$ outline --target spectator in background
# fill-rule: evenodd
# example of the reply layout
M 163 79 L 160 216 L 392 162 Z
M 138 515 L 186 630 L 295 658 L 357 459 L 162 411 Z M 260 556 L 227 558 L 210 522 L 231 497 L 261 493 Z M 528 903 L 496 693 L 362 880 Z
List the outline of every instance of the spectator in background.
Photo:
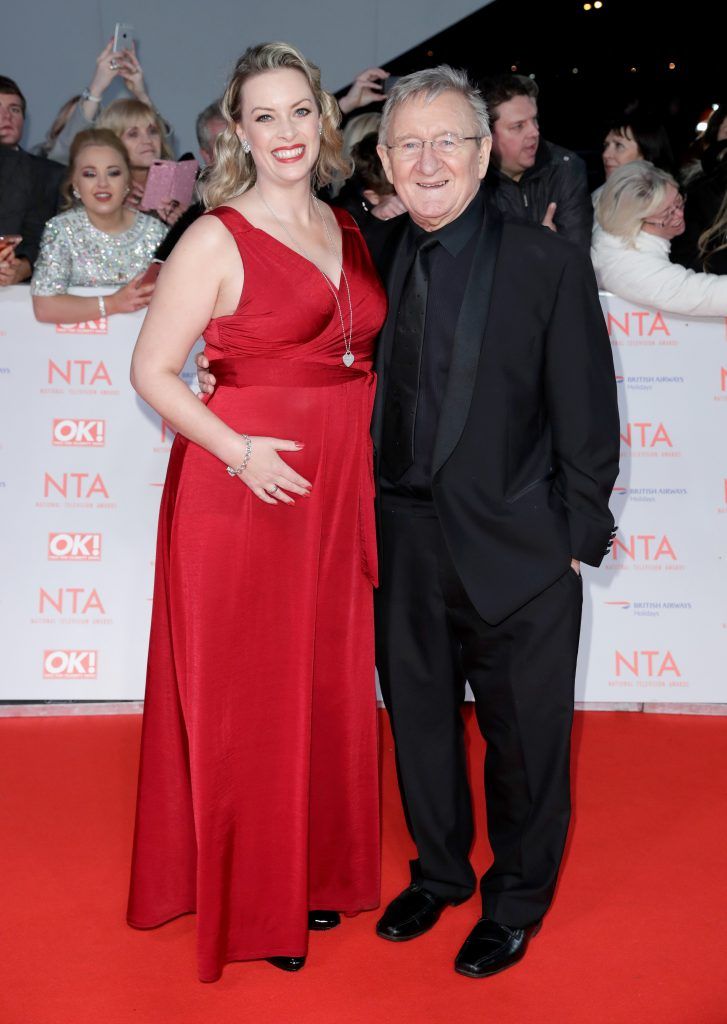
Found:
M 137 210 L 141 202 L 150 168 L 157 159 L 174 160 L 167 134 L 167 127 L 161 116 L 154 108 L 138 99 L 116 99 L 104 110 L 98 120 L 98 127 L 110 129 L 123 143 L 127 151 L 131 168 L 131 184 L 126 204 Z M 156 213 L 166 225 L 173 225 L 186 210 L 172 199 L 157 208 Z
M 48 160 L 30 154 L 20 147 L 25 121 L 26 101 L 18 85 L 10 78 L 0 75 L 0 235 L 21 236 L 21 241 L 14 245 L 0 243 L 0 287 L 16 284 L 29 279 L 36 258 L 44 224 L 57 211 L 60 185 L 63 175 L 63 168 Z
M 674 240 L 671 256 L 672 261 L 697 271 L 705 271 L 718 274 L 727 272 L 726 254 L 723 246 L 725 225 L 724 220 L 724 204 L 727 193 L 727 120 L 724 120 L 718 130 L 712 129 L 713 141 L 705 147 L 701 159 L 701 172 L 692 178 L 686 186 L 687 205 L 685 211 L 686 228 L 683 234 Z
M 612 172 L 596 202 L 596 218 L 591 255 L 600 286 L 629 301 L 682 315 L 727 316 L 727 277 L 693 271 L 671 263 L 669 257 L 671 240 L 684 231 L 684 201 L 673 176 L 645 161 L 633 161 Z
M 699 237 L 697 258 L 700 265 L 699 269 L 719 275 L 727 275 L 727 191 L 725 191 L 714 221 Z
M 59 111 L 42 145 L 47 149 L 46 154 L 49 158 L 68 165 L 70 148 L 76 134 L 93 126 L 99 115 L 104 94 L 116 77 L 121 77 L 126 87 L 135 99 L 149 107 L 154 107 L 147 91 L 141 66 L 136 57 L 134 48 L 118 52 L 113 51 L 113 39 L 109 41 L 96 59 L 96 67 L 90 83 L 79 95 L 65 102 Z M 168 126 L 164 124 L 165 134 L 169 132 Z
M 221 107 L 221 100 L 217 99 L 207 106 L 197 117 L 195 126 L 199 152 L 203 164 L 210 165 L 214 162 L 214 146 L 217 136 L 224 130 L 225 122 Z
M 69 98 L 60 108 L 43 141 L 35 146 L 32 151 L 36 155 L 48 158 L 56 145 L 58 139 L 73 115 L 82 98 L 81 93 Z M 60 162 L 67 163 L 67 158 Z
M 727 141 L 727 104 L 722 104 L 713 111 L 708 120 L 706 129 L 690 146 L 685 160 L 680 171 L 680 178 L 683 184 L 687 185 L 704 173 L 709 173 L 710 168 L 714 166 L 715 151 L 719 149 L 720 144 Z
M 612 120 L 604 138 L 602 156 L 605 179 L 619 167 L 635 160 L 645 160 L 666 171 L 672 175 L 676 169 L 672 149 L 666 130 L 661 122 L 651 114 L 634 110 Z M 594 206 L 604 186 L 600 186 L 591 193 Z
M 377 134 L 381 116 L 379 112 L 368 112 L 349 118 L 342 132 L 343 140 L 343 146 L 342 155 L 345 160 L 352 160 L 352 151 L 356 144 L 371 133 Z M 330 195 L 335 198 L 342 190 L 348 179 L 342 178 L 330 186 Z
M 602 155 L 604 170 L 606 179 L 617 168 L 635 160 L 645 160 L 670 173 L 675 171 L 674 158 L 670 142 L 665 128 L 658 118 L 647 112 L 635 110 L 611 121 L 604 139 Z
M 353 173 L 333 200 L 332 204 L 347 209 L 361 228 L 371 216 L 384 220 L 390 219 L 405 212 L 405 208 L 396 195 L 394 188 L 387 178 L 377 152 L 378 138 L 378 130 L 365 136 L 354 145 L 350 155 L 354 166 Z
M 711 151 L 722 158 L 716 160 L 714 168 L 693 180 L 686 188 L 685 231 L 673 241 L 671 260 L 693 270 L 719 274 L 727 274 L 727 252 L 725 248 L 727 225 L 725 217 L 727 209 L 727 141 L 719 143 L 719 148 Z
M 131 170 L 125 147 L 113 133 L 106 129 L 89 129 L 75 136 L 70 155 L 71 160 L 66 188 L 66 205 L 70 208 L 50 220 L 45 228 L 31 286 L 35 316 L 40 322 L 79 322 L 144 308 L 149 302 L 154 286 L 139 283 L 165 230 L 161 221 L 125 206 L 125 199 L 131 184 Z M 68 295 L 69 287 L 91 287 L 107 286 L 116 289 L 110 294 L 101 297 Z
M 486 194 L 503 213 L 520 220 L 542 223 L 583 248 L 590 246 L 592 223 L 592 206 L 588 190 L 585 163 L 575 153 L 540 138 L 537 99 L 539 90 L 535 82 L 524 76 L 509 74 L 483 80 L 481 89 L 491 117 L 492 133 L 492 158 L 484 183 Z
M 200 156 L 204 165 L 211 166 L 214 162 L 214 150 L 216 137 L 224 130 L 225 122 L 221 107 L 221 100 L 217 99 L 206 107 L 198 116 L 196 122 L 196 134 Z M 172 227 L 157 249 L 156 258 L 165 261 L 187 228 L 205 212 L 204 206 L 198 199 L 186 209 Z

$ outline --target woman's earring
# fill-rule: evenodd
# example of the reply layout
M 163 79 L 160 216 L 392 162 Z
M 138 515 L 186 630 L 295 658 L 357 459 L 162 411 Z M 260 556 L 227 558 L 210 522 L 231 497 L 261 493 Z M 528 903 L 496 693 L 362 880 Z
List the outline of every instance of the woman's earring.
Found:
M 323 126 L 321 125 L 319 125 L 319 130 L 318 128 L 319 134 L 319 136 L 322 136 L 323 132 Z
M 249 142 L 245 138 L 241 143 L 243 151 L 245 154 L 249 154 L 251 150 L 251 148 Z
M 76 200 L 80 200 L 81 196 L 80 197 L 80 192 L 74 187 L 72 190 L 72 194 L 74 199 Z

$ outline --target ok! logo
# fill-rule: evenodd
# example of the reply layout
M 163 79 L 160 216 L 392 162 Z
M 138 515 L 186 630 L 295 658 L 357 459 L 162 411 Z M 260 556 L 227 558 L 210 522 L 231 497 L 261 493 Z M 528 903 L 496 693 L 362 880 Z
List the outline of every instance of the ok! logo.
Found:
M 93 680 L 97 679 L 98 654 L 97 650 L 79 650 L 57 649 L 44 651 L 43 660 L 43 678 L 59 680 Z
M 100 561 L 102 536 L 100 533 L 80 533 L 50 533 L 48 539 L 48 560 L 55 561 Z
M 52 429 L 52 445 L 60 446 L 104 447 L 106 434 L 106 421 L 101 419 L 67 419 L 54 419 Z
M 106 317 L 101 317 L 97 319 L 76 323 L 56 324 L 56 333 L 67 334 L 95 335 L 108 333 L 108 321 Z

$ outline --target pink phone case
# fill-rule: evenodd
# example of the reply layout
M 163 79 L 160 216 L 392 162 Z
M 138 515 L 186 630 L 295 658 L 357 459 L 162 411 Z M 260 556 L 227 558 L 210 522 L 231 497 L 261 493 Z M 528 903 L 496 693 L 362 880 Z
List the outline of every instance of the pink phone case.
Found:
M 143 196 L 140 205 L 140 210 L 157 210 L 164 201 L 175 200 L 183 207 L 190 205 L 199 166 L 196 160 L 177 162 L 160 160 L 153 163 L 149 171 Z

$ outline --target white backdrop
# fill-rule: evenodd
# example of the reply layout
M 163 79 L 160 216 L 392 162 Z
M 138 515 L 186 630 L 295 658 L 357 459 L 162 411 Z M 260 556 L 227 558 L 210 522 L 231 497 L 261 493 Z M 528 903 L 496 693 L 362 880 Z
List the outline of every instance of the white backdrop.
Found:
M 66 328 L 34 322 L 27 287 L 0 289 L 0 504 L 3 575 L 0 622 L 4 669 L 0 685 L 0 700 L 123 700 L 143 697 L 158 505 L 172 434 L 132 391 L 128 381 L 129 359 L 143 314 Z M 686 320 L 639 309 L 604 295 L 615 359 L 622 418 L 622 470 L 612 504 L 619 528 L 615 549 L 598 571 L 585 567 L 585 604 L 577 698 L 586 701 L 725 702 L 724 668 L 727 652 L 727 334 L 724 321 Z

